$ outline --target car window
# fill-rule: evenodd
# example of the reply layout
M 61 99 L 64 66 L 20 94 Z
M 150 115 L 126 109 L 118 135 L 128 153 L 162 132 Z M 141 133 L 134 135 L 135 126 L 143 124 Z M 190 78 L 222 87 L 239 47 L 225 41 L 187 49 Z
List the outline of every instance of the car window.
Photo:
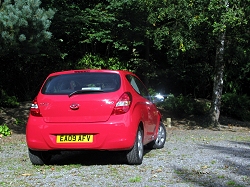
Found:
M 129 82 L 136 92 L 145 98 L 149 100 L 151 100 L 151 98 L 146 88 L 142 82 L 136 77 L 131 75 L 127 75 L 126 77 Z
M 103 73 L 89 72 L 85 72 L 83 73 L 63 74 L 64 75 L 53 76 L 47 79 L 42 89 L 42 93 L 45 94 L 68 94 L 72 92 L 72 91 L 83 90 L 100 90 L 104 92 L 113 92 L 119 89 L 121 84 L 120 78 L 119 74 L 113 73 Z M 99 92 L 92 92 L 95 93 L 101 93 Z

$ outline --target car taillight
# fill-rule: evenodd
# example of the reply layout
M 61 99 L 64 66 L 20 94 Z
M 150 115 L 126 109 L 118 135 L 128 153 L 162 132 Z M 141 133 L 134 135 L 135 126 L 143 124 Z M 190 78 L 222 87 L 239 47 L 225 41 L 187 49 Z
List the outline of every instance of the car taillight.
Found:
M 31 115 L 36 116 L 41 116 L 40 111 L 36 97 L 33 101 L 33 102 L 31 106 L 30 111 Z
M 112 113 L 114 115 L 124 114 L 124 113 L 128 112 L 129 109 L 131 105 L 132 101 L 132 97 L 130 93 L 127 92 L 125 93 L 120 97 L 115 106 Z

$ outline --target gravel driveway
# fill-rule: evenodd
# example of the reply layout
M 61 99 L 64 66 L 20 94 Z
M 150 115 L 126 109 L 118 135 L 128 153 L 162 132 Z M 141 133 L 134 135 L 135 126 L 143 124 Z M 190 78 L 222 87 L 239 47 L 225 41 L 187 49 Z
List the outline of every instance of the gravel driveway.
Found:
M 250 130 L 232 132 L 228 130 L 224 131 L 214 131 L 206 129 L 190 130 L 184 130 L 168 128 L 168 138 L 164 148 L 159 150 L 146 150 L 142 165 L 134 166 L 125 164 L 120 158 L 120 154 L 115 152 L 88 152 L 84 151 L 70 152 L 65 152 L 61 155 L 53 157 L 51 165 L 43 166 L 34 166 L 30 163 L 25 142 L 25 135 L 21 134 L 13 134 L 12 137 L 4 137 L 0 138 L 0 186 L 86 186 L 167 186 L 175 186 L 179 187 L 190 186 L 228 186 L 241 187 L 246 186 L 250 186 Z

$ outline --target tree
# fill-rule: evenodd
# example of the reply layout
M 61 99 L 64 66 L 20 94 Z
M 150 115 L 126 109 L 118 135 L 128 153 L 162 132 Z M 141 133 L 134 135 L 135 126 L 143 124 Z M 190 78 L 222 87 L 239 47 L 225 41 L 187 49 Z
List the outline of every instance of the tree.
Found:
M 204 51 L 203 55 L 208 57 L 209 52 L 211 56 L 211 51 L 214 51 L 213 58 L 209 59 L 214 61 L 214 64 L 210 63 L 214 70 L 213 79 L 213 88 L 211 106 L 209 117 L 209 125 L 213 126 L 217 126 L 219 122 L 221 100 L 225 67 L 231 62 L 228 51 L 233 44 L 233 41 L 239 40 L 241 36 L 238 35 L 242 29 L 246 32 L 248 32 L 246 25 L 247 23 L 247 16 L 248 14 L 245 7 L 248 7 L 249 0 L 242 1 L 228 0 L 205 0 L 191 1 L 187 0 L 169 1 L 159 1 L 155 0 L 153 6 L 153 10 L 149 16 L 150 21 L 155 27 L 155 31 L 152 33 L 156 46 L 161 49 L 163 48 L 167 49 L 167 59 L 174 61 L 176 58 L 175 65 L 184 56 L 189 59 L 186 63 L 190 63 L 190 58 L 198 60 L 199 52 Z M 187 71 L 183 69 L 185 73 Z
M 66 61 L 66 63 L 74 65 L 76 61 L 83 58 L 94 55 L 106 59 L 119 57 L 119 62 L 123 61 L 129 69 L 139 69 L 144 66 L 148 65 L 145 59 L 149 58 L 146 52 L 146 32 L 148 27 L 146 5 L 141 3 L 143 1 L 136 1 L 132 0 L 126 1 L 121 0 L 117 1 L 112 0 L 102 1 L 98 0 L 92 1 L 76 1 L 72 4 L 67 3 L 67 1 L 63 0 L 58 3 L 58 1 L 49 1 L 43 0 L 43 6 L 48 7 L 56 7 L 58 11 L 51 26 L 51 29 L 55 35 L 55 39 L 60 49 L 62 58 Z
M 210 124 L 213 126 L 218 126 L 219 122 L 220 110 L 224 75 L 225 67 L 229 63 L 225 61 L 226 51 L 230 46 L 235 38 L 238 38 L 237 33 L 244 28 L 247 22 L 245 15 L 244 6 L 248 5 L 244 3 L 249 3 L 249 1 L 247 0 L 243 3 L 238 1 L 228 0 L 221 1 L 217 0 L 211 0 L 208 9 L 208 13 L 214 15 L 211 23 L 213 30 L 214 31 L 210 34 L 215 37 L 215 42 L 217 40 L 216 46 L 215 71 L 213 81 L 214 81 L 212 102 L 210 112 Z
M 45 41 L 51 39 L 52 33 L 48 31 L 51 23 L 51 19 L 54 17 L 55 11 L 51 9 L 45 10 L 42 8 L 40 8 L 41 2 L 40 0 L 14 0 L 14 4 L 12 0 L 5 0 L 2 4 L 0 8 L 0 47 L 1 53 L 7 53 L 12 50 L 17 50 L 20 54 L 25 53 L 37 53 L 39 50 L 39 46 Z
M 0 57 L 1 61 L 0 76 L 0 91 L 8 95 L 13 95 L 20 99 L 32 99 L 34 90 L 37 90 L 37 85 L 40 84 L 41 80 L 32 78 L 35 77 L 43 77 L 41 75 L 46 67 L 47 63 L 44 59 L 47 54 L 38 54 L 45 43 L 49 41 L 53 34 L 49 30 L 50 24 L 56 10 L 49 9 L 47 10 L 40 8 L 41 2 L 40 0 L 6 0 L 0 2 Z M 16 84 L 21 83 L 23 84 Z

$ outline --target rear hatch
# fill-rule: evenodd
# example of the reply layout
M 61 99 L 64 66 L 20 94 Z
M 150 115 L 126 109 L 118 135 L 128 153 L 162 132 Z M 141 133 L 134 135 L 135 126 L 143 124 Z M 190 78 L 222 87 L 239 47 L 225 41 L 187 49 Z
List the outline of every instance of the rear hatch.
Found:
M 45 122 L 58 122 L 62 123 L 77 122 L 81 123 L 88 122 L 102 122 L 107 121 L 112 113 L 114 107 L 117 99 L 115 94 L 107 94 L 103 93 L 101 94 L 86 94 L 76 95 L 71 97 L 65 96 L 45 96 L 39 103 L 40 112 Z
M 73 74 L 61 75 L 49 78 L 44 85 L 41 91 L 42 94 L 38 94 L 37 100 L 40 112 L 45 122 L 52 123 L 68 123 L 103 122 L 108 120 L 119 97 L 118 91 L 121 83 L 119 74 L 113 73 L 79 73 Z

